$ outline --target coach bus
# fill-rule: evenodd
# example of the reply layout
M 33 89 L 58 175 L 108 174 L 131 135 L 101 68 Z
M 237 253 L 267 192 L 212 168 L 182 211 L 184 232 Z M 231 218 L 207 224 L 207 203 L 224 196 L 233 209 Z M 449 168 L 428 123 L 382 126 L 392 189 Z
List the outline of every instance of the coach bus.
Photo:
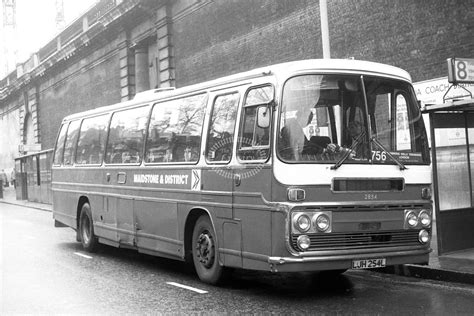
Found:
M 428 263 L 432 227 L 431 178 L 429 150 L 425 128 L 409 74 L 399 68 L 376 63 L 351 60 L 302 60 L 275 65 L 173 90 L 152 90 L 137 94 L 133 100 L 68 116 L 63 119 L 57 138 L 52 166 L 53 215 L 56 226 L 68 226 L 76 230 L 77 239 L 87 251 L 95 251 L 99 243 L 117 247 L 134 249 L 142 253 L 191 262 L 202 282 L 217 284 L 232 267 L 276 272 L 323 271 L 341 273 L 349 269 L 375 268 L 408 263 Z

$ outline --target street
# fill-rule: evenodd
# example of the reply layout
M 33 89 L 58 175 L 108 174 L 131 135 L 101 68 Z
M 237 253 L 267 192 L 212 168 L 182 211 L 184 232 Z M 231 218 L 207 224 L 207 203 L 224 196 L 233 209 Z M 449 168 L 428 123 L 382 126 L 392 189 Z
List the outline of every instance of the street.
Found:
M 201 283 L 192 271 L 182 263 L 143 255 L 131 250 L 121 250 L 103 245 L 98 252 L 92 254 L 84 252 L 70 228 L 54 228 L 51 213 L 35 209 L 0 203 L 0 270 L 0 315 L 23 314 L 136 314 L 167 313 L 241 313 L 258 314 L 267 313 L 290 314 L 405 314 L 423 315 L 470 314 L 474 311 L 474 286 L 402 277 L 369 271 L 349 271 L 338 277 L 313 277 L 309 274 L 297 274 L 277 275 L 265 272 L 235 271 L 228 283 L 220 287 L 214 287 Z

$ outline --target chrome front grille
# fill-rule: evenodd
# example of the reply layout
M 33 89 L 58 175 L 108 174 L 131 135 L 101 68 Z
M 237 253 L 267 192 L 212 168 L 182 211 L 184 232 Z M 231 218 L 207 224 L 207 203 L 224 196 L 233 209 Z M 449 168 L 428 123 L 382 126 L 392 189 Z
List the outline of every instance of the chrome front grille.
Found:
M 397 230 L 395 231 L 359 232 L 333 233 L 325 233 L 307 234 L 311 241 L 310 247 L 306 251 L 339 250 L 362 249 L 408 246 L 419 246 L 420 244 L 418 237 L 419 230 Z M 297 250 L 299 249 L 297 245 L 297 237 L 300 235 L 291 235 L 291 241 L 292 247 Z

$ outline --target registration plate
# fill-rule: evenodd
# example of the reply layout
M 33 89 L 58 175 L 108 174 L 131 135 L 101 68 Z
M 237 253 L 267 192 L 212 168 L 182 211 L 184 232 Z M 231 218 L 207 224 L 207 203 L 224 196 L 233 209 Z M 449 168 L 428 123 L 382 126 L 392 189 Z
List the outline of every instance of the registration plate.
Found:
M 386 259 L 384 258 L 380 258 L 376 259 L 371 259 L 357 260 L 353 260 L 352 263 L 352 269 L 363 269 L 376 268 L 385 267 L 386 265 Z

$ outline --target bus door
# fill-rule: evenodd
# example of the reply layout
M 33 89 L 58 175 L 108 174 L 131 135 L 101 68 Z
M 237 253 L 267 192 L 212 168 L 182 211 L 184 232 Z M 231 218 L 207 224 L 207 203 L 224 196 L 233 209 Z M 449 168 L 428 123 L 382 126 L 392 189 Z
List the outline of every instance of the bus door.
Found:
M 262 85 L 249 88 L 245 94 L 241 115 L 237 140 L 236 153 L 237 163 L 233 170 L 233 203 L 234 217 L 243 221 L 239 226 L 240 231 L 238 235 L 243 237 L 238 241 L 248 248 L 241 250 L 249 253 L 264 253 L 269 255 L 271 251 L 270 234 L 271 230 L 271 212 L 266 211 L 263 198 L 270 200 L 271 190 L 271 168 L 269 163 L 270 155 L 270 142 L 273 93 L 273 87 L 269 85 Z M 262 232 L 268 232 L 269 236 L 262 236 Z M 242 265 L 247 266 L 243 257 Z
M 203 182 L 202 198 L 203 202 L 209 202 L 216 203 L 215 212 L 217 217 L 226 218 L 232 218 L 232 183 L 228 180 L 233 178 L 231 164 L 235 130 L 240 93 L 236 90 L 229 91 L 219 91 L 219 93 L 212 96 L 213 102 L 210 116 L 205 155 L 207 166 L 202 173 L 202 184 Z
M 216 220 L 214 223 L 217 234 L 224 237 L 219 240 L 219 248 L 224 249 L 222 257 L 226 265 L 236 265 L 229 262 L 229 256 L 228 251 L 237 252 L 240 257 L 240 241 L 235 236 L 234 230 L 240 230 L 233 223 L 232 197 L 233 185 L 232 181 L 233 177 L 232 162 L 238 107 L 241 94 L 237 89 L 220 91 L 210 97 L 213 103 L 209 119 L 209 127 L 207 133 L 207 141 L 205 153 L 205 157 L 207 166 L 202 170 L 202 203 L 207 206 L 214 213 Z M 236 266 L 242 266 L 238 262 Z

